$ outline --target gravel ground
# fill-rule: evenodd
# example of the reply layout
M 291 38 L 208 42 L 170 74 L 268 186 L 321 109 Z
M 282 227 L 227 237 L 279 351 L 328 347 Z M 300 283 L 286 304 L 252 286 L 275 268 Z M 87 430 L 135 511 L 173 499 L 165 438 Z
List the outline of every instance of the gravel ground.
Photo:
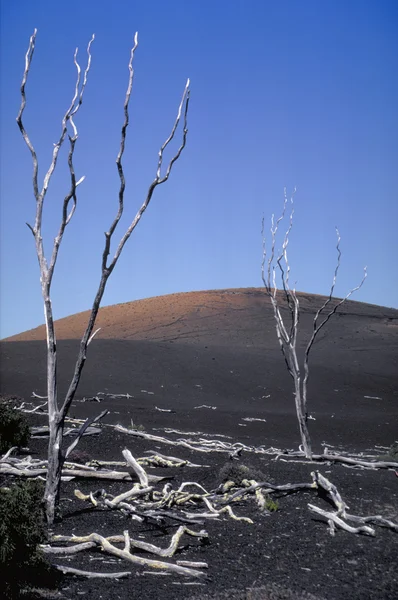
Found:
M 166 339 L 153 324 L 154 339 L 136 339 L 128 333 L 133 325 L 124 322 L 124 339 L 110 339 L 97 338 L 90 347 L 87 365 L 70 415 L 81 419 L 108 409 L 100 435 L 83 437 L 78 450 L 98 460 L 122 460 L 121 451 L 127 446 L 136 458 L 151 450 L 188 459 L 202 467 L 153 470 L 149 473 L 171 476 L 172 487 L 192 479 L 211 491 L 221 483 L 220 471 L 229 460 L 226 454 L 214 453 L 204 454 L 130 436 L 107 426 L 116 424 L 142 426 L 146 432 L 173 438 L 215 438 L 257 446 L 297 449 L 299 442 L 291 382 L 275 342 L 275 334 L 269 312 L 261 316 L 267 326 L 259 327 L 258 303 L 235 307 L 233 294 L 223 297 L 222 319 L 210 312 L 196 327 L 194 336 L 188 335 L 189 317 L 185 321 L 185 338 L 178 339 L 178 329 Z M 325 522 L 307 509 L 309 501 L 327 510 L 328 502 L 313 491 L 278 496 L 279 509 L 265 517 L 251 499 L 234 505 L 235 514 L 252 518 L 253 524 L 234 520 L 225 515 L 204 525 L 210 536 L 207 544 L 185 536 L 174 560 L 206 561 L 209 567 L 203 580 L 194 580 L 171 574 L 160 575 L 93 550 L 79 553 L 72 558 L 59 557 L 53 561 L 82 569 L 106 571 L 131 570 L 130 577 L 117 581 L 64 576 L 56 598 L 119 599 L 267 599 L 314 598 L 327 600 L 394 599 L 398 598 L 398 535 L 390 530 L 377 528 L 375 538 L 339 531 L 332 537 Z M 310 430 L 315 451 L 322 452 L 325 444 L 332 449 L 363 453 L 383 453 L 398 437 L 398 402 L 396 336 L 397 311 L 353 303 L 333 324 L 314 349 L 309 387 Z M 272 460 L 272 456 L 243 452 L 239 462 L 262 473 L 276 484 L 311 482 L 311 471 L 317 468 L 336 485 L 353 514 L 364 516 L 377 513 L 398 520 L 398 479 L 394 471 L 349 469 L 339 465 L 314 465 Z M 86 494 L 101 487 L 114 494 L 129 489 L 129 483 L 77 480 L 63 484 L 61 506 L 63 520 L 56 525 L 56 533 L 82 535 L 94 532 L 113 536 L 128 528 L 131 535 L 166 548 L 177 526 L 170 519 L 162 530 L 152 523 L 139 524 L 118 512 L 91 507 L 74 497 L 76 487 Z M 16 394 L 31 402 L 31 392 L 45 394 L 45 344 L 37 340 L 0 343 L 1 394 Z M 78 344 L 75 339 L 59 341 L 59 394 L 66 390 Z M 45 457 L 45 440 L 31 440 L 30 449 L 34 457 Z M 304 331 L 310 331 L 311 303 L 309 297 L 302 321 Z M 45 424 L 46 417 L 37 415 L 31 422 Z M 108 396 L 104 394 L 129 394 L 129 398 Z M 101 403 L 86 400 L 98 394 Z M 169 433 L 170 428 L 184 433 Z M 107 308 L 108 324 L 112 315 Z

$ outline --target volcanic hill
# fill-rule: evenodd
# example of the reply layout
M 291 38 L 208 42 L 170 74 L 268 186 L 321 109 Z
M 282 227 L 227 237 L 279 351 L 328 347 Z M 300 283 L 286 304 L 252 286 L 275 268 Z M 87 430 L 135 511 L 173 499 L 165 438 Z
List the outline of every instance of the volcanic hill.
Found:
M 201 454 L 182 447 L 174 448 L 154 440 L 143 440 L 114 430 L 112 424 L 132 425 L 156 436 L 241 443 L 246 446 L 297 450 L 300 442 L 293 396 L 293 386 L 277 341 L 272 307 L 263 289 L 248 288 L 176 294 L 101 308 L 96 325 L 101 328 L 88 348 L 86 366 L 69 416 L 80 418 L 94 417 L 105 409 L 109 411 L 99 436 L 88 436 L 79 442 L 79 449 L 97 460 L 120 460 L 122 449 L 128 446 L 136 457 L 150 451 L 167 452 L 203 466 L 174 474 L 177 487 L 182 478 L 193 480 L 210 490 L 219 485 L 222 466 L 232 465 L 226 453 Z M 68 578 L 63 591 L 68 599 L 82 594 L 88 599 L 119 597 L 123 600 L 135 598 L 209 600 L 278 599 L 305 600 L 384 600 L 398 597 L 396 569 L 396 533 L 380 528 L 374 538 L 338 531 L 334 537 L 328 535 L 327 524 L 309 514 L 307 502 L 323 502 L 307 493 L 279 495 L 279 509 L 274 515 L 262 516 L 255 506 L 237 505 L 236 510 L 254 520 L 253 526 L 227 518 L 206 523 L 211 543 L 205 547 L 186 545 L 179 556 L 208 561 L 210 579 L 200 588 L 192 589 L 189 584 L 172 577 L 152 577 L 133 568 L 132 577 L 117 583 L 113 580 Z M 309 426 L 314 451 L 323 452 L 325 446 L 338 452 L 349 451 L 369 456 L 384 452 L 397 440 L 398 418 L 397 310 L 350 301 L 342 306 L 321 331 L 311 352 L 308 392 Z M 44 402 L 31 394 L 46 395 L 46 353 L 45 332 L 43 326 L 0 341 L 0 394 L 17 394 L 38 407 Z M 355 515 L 379 514 L 397 520 L 397 480 L 394 471 L 355 470 L 336 465 L 316 465 L 336 486 Z M 65 483 L 61 533 L 98 531 L 108 536 L 126 527 L 119 514 L 82 508 L 74 493 L 76 482 Z M 56 321 L 59 398 L 65 394 L 72 376 L 80 339 L 89 316 L 87 311 Z M 240 462 L 260 470 L 268 480 L 281 484 L 311 480 L 312 464 L 302 464 L 244 451 Z M 307 294 L 298 294 L 301 309 L 298 351 L 301 359 L 312 329 L 314 314 L 326 298 Z M 144 538 L 166 547 L 158 526 L 145 524 Z M 72 564 L 84 570 L 94 570 L 90 554 L 79 553 Z M 46 440 L 32 440 L 30 449 L 34 456 L 46 457 Z M 46 421 L 46 413 L 36 412 L 28 416 L 42 426 Z M 93 490 L 93 482 L 78 481 L 79 488 L 86 493 Z M 271 593 L 261 587 L 270 584 L 277 587 Z
M 275 346 L 275 338 L 269 340 L 269 332 L 275 330 L 271 304 L 263 288 L 244 288 L 181 293 L 155 297 L 100 308 L 95 327 L 101 329 L 96 339 L 145 340 L 159 342 L 168 342 L 173 341 L 191 343 L 212 342 L 218 345 L 235 343 L 239 345 L 255 344 Z M 361 324 L 361 334 L 378 333 L 383 337 L 389 335 L 398 325 L 398 310 L 348 300 L 338 311 L 336 318 L 338 323 L 332 321 L 329 327 L 329 335 L 334 328 L 338 329 L 343 317 L 347 325 L 344 329 Z M 58 340 L 73 339 L 80 339 L 89 318 L 89 310 L 56 321 L 56 335 Z M 327 298 L 311 294 L 298 293 L 301 314 L 312 316 Z M 45 339 L 45 325 L 7 338 L 3 341 L 29 341 Z M 306 333 L 310 332 L 311 320 L 304 318 Z M 337 301 L 333 300 L 331 306 Z
M 171 408 L 185 415 L 188 429 L 195 405 L 217 406 L 218 414 L 226 414 L 220 425 L 225 431 L 239 416 L 264 418 L 273 423 L 292 418 L 288 436 L 297 437 L 291 381 L 278 345 L 271 305 L 263 289 L 248 288 L 172 294 L 101 308 L 96 323 L 100 330 L 88 349 L 87 360 L 78 392 L 79 396 L 93 396 L 99 391 L 106 393 L 127 393 L 133 396 L 135 413 L 157 406 Z M 341 420 L 351 417 L 364 419 L 372 429 L 376 440 L 380 440 L 391 429 L 390 437 L 396 437 L 397 405 L 397 362 L 396 341 L 398 310 L 348 300 L 320 332 L 310 356 L 309 409 L 318 421 L 315 430 L 322 439 L 334 429 L 338 433 Z M 44 396 L 46 383 L 46 357 L 45 330 L 42 326 L 1 341 L 0 392 L 29 397 L 33 391 Z M 67 389 L 73 369 L 79 342 L 89 315 L 88 311 L 56 321 L 59 363 L 59 390 L 62 395 Z M 325 297 L 299 293 L 300 315 L 299 351 L 301 355 L 310 336 L 315 312 Z M 121 409 L 119 420 L 128 419 Z M 79 404 L 79 412 L 84 411 L 84 404 Z

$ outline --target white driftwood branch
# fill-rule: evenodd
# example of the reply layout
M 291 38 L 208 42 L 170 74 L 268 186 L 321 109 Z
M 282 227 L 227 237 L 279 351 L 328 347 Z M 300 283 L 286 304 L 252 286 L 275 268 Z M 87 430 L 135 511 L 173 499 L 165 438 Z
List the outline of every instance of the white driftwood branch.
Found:
M 176 561 L 176 564 L 180 566 L 195 568 L 208 568 L 208 564 L 204 562 L 186 561 L 181 561 Z
M 78 552 L 90 549 L 96 546 L 96 542 L 92 541 L 80 543 L 70 546 L 53 547 L 50 545 L 44 545 L 40 546 L 41 551 L 46 554 L 66 555 L 73 555 Z
M 377 460 L 367 461 L 359 456 L 344 456 L 333 453 L 326 452 L 323 454 L 312 454 L 311 461 L 315 462 L 340 463 L 344 466 L 355 468 L 372 469 L 391 469 L 393 470 L 398 469 L 398 462 L 394 461 Z M 274 449 L 276 457 L 276 460 L 281 460 L 287 462 L 298 462 L 302 464 L 308 464 L 309 461 L 303 456 L 303 452 L 292 452 L 286 453 L 276 449 Z M 296 460 L 292 457 L 299 457 L 302 456 L 303 460 Z
M 340 515 L 345 516 L 346 510 L 348 507 L 342 498 L 335 485 L 332 483 L 324 476 L 318 471 L 315 471 L 310 473 L 314 483 L 314 484 L 318 489 L 321 488 L 329 495 L 335 505 L 337 509 L 337 514 Z
M 394 531 L 398 532 L 398 524 L 389 519 L 384 518 L 380 515 L 373 515 L 365 517 L 362 517 L 346 513 L 345 516 L 346 520 L 362 523 L 362 524 L 366 523 L 370 523 L 381 527 L 385 527 L 393 530 Z
M 184 466 L 193 468 L 197 467 L 206 468 L 210 468 L 210 465 L 205 465 L 193 463 L 188 460 L 184 459 L 176 458 L 178 457 L 164 455 L 158 452 L 154 452 L 153 450 L 149 450 L 145 453 L 153 454 L 147 458 L 142 458 L 138 459 L 140 464 L 148 462 L 155 465 L 162 466 L 177 467 Z
M 70 574 L 84 577 L 94 579 L 92 578 L 111 579 L 119 579 L 127 577 L 132 574 L 129 572 L 122 572 L 108 573 L 94 572 L 82 570 L 74 568 L 68 566 L 58 565 L 54 565 L 56 569 L 60 571 L 65 574 Z
M 378 460 L 370 461 L 365 461 L 359 458 L 349 457 L 332 454 L 326 453 L 328 454 L 314 455 L 312 456 L 312 460 L 317 461 L 322 461 L 339 462 L 348 465 L 356 466 L 361 467 L 368 469 L 398 469 L 398 462 L 394 461 L 382 461 Z
M 137 497 L 146 495 L 152 491 L 153 487 L 149 487 L 143 488 L 136 488 L 134 487 L 128 491 L 121 494 L 115 497 L 109 501 L 108 506 L 112 507 L 116 507 L 119 503 L 127 501 Z
M 338 511 L 334 512 L 326 511 L 308 503 L 308 508 L 313 512 L 319 514 L 327 519 L 330 529 L 331 535 L 335 535 L 335 531 L 336 525 L 350 533 L 363 533 L 374 537 L 376 531 L 365 523 L 370 523 L 384 527 L 390 528 L 394 531 L 398 531 L 398 525 L 391 521 L 379 515 L 363 517 L 347 514 L 348 507 L 342 498 L 335 485 L 323 475 L 317 471 L 311 473 L 314 484 L 317 488 L 321 488 L 326 491 Z M 352 521 L 359 523 L 358 527 L 353 527 L 345 521 Z
M 350 533 L 363 533 L 367 535 L 374 536 L 375 534 L 375 530 L 369 526 L 363 525 L 357 527 L 353 527 L 349 525 L 340 517 L 338 512 L 326 511 L 318 507 L 308 503 L 308 508 L 313 512 L 322 516 L 328 520 L 331 535 L 335 535 L 335 525 L 346 531 Z
M 18 447 L 16 446 L 14 446 L 10 448 L 9 449 L 1 458 L 0 456 L 0 462 L 7 462 L 11 456 L 14 451 L 18 449 Z
M 90 479 L 97 479 L 113 481 L 123 481 L 132 482 L 132 476 L 129 472 L 125 472 L 101 470 L 93 470 L 82 465 L 77 468 L 62 468 L 62 477 Z M 26 465 L 21 468 L 14 466 L 4 462 L 0 462 L 0 474 L 12 475 L 22 477 L 34 478 L 35 477 L 41 476 L 45 477 L 47 473 L 47 462 L 43 468 L 38 468 L 33 465 L 28 468 Z M 153 475 L 148 475 L 149 483 L 156 483 L 169 478 L 167 477 L 161 477 Z
M 232 452 L 244 451 L 252 453 L 265 454 L 274 453 L 263 447 L 258 447 L 248 446 L 239 442 L 233 443 L 224 442 L 220 440 L 214 440 L 200 439 L 199 441 L 195 440 L 187 440 L 183 439 L 173 440 L 164 437 L 130 429 L 120 425 L 117 425 L 113 427 L 118 431 L 155 442 L 163 443 L 169 445 L 182 447 L 204 453 L 216 452 L 229 454 Z
M 48 405 L 47 401 L 37 406 L 32 409 L 27 409 L 20 407 L 19 406 L 18 410 L 22 410 L 22 412 L 24 412 L 28 414 L 32 413 L 32 414 L 37 412 L 39 411 L 43 412 L 43 414 L 48 414 L 48 412 L 44 413 L 44 411 L 41 410 Z
M 131 466 L 134 471 L 138 477 L 140 482 L 141 486 L 145 488 L 148 487 L 148 476 L 143 468 L 135 459 L 131 453 L 128 449 L 123 449 L 122 453 L 127 462 L 129 466 Z
M 196 532 L 191 530 L 184 526 L 180 526 L 172 538 L 169 546 L 165 549 L 138 540 L 134 540 L 130 538 L 129 534 L 120 536 L 111 536 L 106 538 L 96 533 L 85 536 L 53 536 L 52 542 L 72 542 L 75 547 L 75 553 L 87 548 L 85 544 L 93 542 L 101 547 L 105 552 L 126 560 L 136 565 L 149 567 L 166 571 L 174 572 L 182 575 L 196 577 L 201 577 L 205 574 L 201 571 L 179 565 L 141 557 L 131 553 L 131 548 L 137 548 L 162 557 L 170 558 L 175 554 L 181 537 L 185 534 L 203 539 L 207 539 L 208 535 L 205 531 Z M 126 544 L 126 540 L 131 546 L 123 549 L 115 547 L 115 543 L 121 543 Z M 44 553 L 49 552 L 56 553 L 57 549 L 53 547 L 48 551 L 44 546 L 42 549 Z

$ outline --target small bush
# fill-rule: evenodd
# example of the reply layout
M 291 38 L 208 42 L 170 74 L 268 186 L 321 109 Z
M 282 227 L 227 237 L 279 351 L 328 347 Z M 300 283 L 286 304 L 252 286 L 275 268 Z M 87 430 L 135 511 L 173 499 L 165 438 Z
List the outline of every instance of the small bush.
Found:
M 91 461 L 91 457 L 89 453 L 83 450 L 77 449 L 78 450 L 73 450 L 70 454 L 67 459 L 67 462 L 71 462 L 79 464 L 86 464 L 90 462 Z
M 24 482 L 12 483 L 9 487 L 0 487 L 0 580 L 5 591 L 5 598 L 18 598 L 23 589 L 36 584 L 47 578 L 49 571 L 49 567 L 43 556 L 39 552 L 37 546 L 45 541 L 45 527 L 41 504 L 43 493 L 43 483 L 36 481 L 22 481 Z
M 243 464 L 232 461 L 227 463 L 221 468 L 220 473 L 220 477 L 222 482 L 233 481 L 237 486 L 241 486 L 244 480 L 249 480 L 262 481 L 266 479 L 266 478 L 261 472 L 256 469 L 247 466 Z
M 26 418 L 23 413 L 13 408 L 12 402 L 13 398 L 11 397 L 2 397 L 0 400 L 0 454 L 7 452 L 11 447 L 15 446 L 22 447 L 27 445 L 30 437 L 30 430 Z
M 249 482 L 253 480 L 257 482 L 269 480 L 265 475 L 258 470 L 240 463 L 232 462 L 228 462 L 221 468 L 219 476 L 224 484 L 222 488 L 223 492 L 228 492 L 231 488 L 245 486 L 249 485 Z M 261 504 L 261 510 L 268 512 L 278 511 L 279 505 L 277 501 L 272 499 L 269 494 L 263 494 L 262 498 L 265 500 L 265 504 Z
M 277 500 L 273 500 L 269 494 L 267 494 L 266 497 L 265 510 L 269 512 L 276 512 L 279 508 L 279 504 Z

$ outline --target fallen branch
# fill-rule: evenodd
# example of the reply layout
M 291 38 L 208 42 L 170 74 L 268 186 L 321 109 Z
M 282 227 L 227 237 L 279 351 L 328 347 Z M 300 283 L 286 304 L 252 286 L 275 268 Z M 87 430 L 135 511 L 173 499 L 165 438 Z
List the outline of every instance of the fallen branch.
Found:
M 263 446 L 256 447 L 252 446 L 248 446 L 239 442 L 227 442 L 219 440 L 212 440 L 201 438 L 197 440 L 181 438 L 174 440 L 165 437 L 152 434 L 127 428 L 121 425 L 109 425 L 119 431 L 137 437 L 159 443 L 187 448 L 187 449 L 203 453 L 209 453 L 213 452 L 222 453 L 226 453 L 233 457 L 237 457 L 243 452 L 265 455 L 275 455 L 275 460 L 285 460 L 295 462 L 295 458 L 300 457 L 299 462 L 306 464 L 313 462 L 339 462 L 344 465 L 362 468 L 377 469 L 398 469 L 398 462 L 390 461 L 365 461 L 354 456 L 343 456 L 336 454 L 329 454 L 326 450 L 324 454 L 313 454 L 311 459 L 306 459 L 303 451 L 286 451 L 271 447 L 267 448 Z M 168 430 L 168 433 L 183 433 L 176 430 Z M 189 432 L 190 435 L 204 435 L 197 432 Z
M 375 533 L 374 529 L 365 525 L 356 527 L 353 527 L 347 524 L 342 518 L 338 516 L 340 514 L 335 512 L 326 511 L 315 506 L 311 504 L 308 504 L 308 508 L 312 511 L 326 518 L 328 522 L 330 530 L 330 534 L 334 536 L 335 534 L 335 525 L 350 533 L 363 533 L 374 537 Z
M 371 536 L 375 536 L 375 530 L 371 527 L 366 525 L 366 523 L 371 523 L 398 531 L 398 525 L 391 521 L 379 515 L 364 517 L 347 514 L 347 505 L 342 498 L 335 485 L 317 471 L 311 473 L 315 486 L 319 489 L 324 489 L 338 510 L 335 512 L 326 511 L 308 503 L 308 508 L 312 511 L 326 518 L 329 525 L 331 535 L 335 535 L 336 525 L 350 533 L 363 533 Z M 349 520 L 361 524 L 357 527 L 353 527 L 344 521 Z
M 122 453 L 128 464 L 133 470 L 139 479 L 141 484 L 144 488 L 148 486 L 149 479 L 147 474 L 143 468 L 135 459 L 131 453 L 128 449 L 123 449 Z
M 150 477 L 144 472 L 141 482 L 135 484 L 133 488 L 115 497 L 110 496 L 104 489 L 93 493 L 85 494 L 76 488 L 74 493 L 77 498 L 83 501 L 90 501 L 96 508 L 100 502 L 105 508 L 118 509 L 128 513 L 133 519 L 140 521 L 144 519 L 154 520 L 162 524 L 167 517 L 178 521 L 202 524 L 197 517 L 212 518 L 218 518 L 225 512 L 234 520 L 246 522 L 252 524 L 252 519 L 235 515 L 232 508 L 228 505 L 217 508 L 209 501 L 210 493 L 202 486 L 196 482 L 183 482 L 175 491 L 168 482 L 161 491 L 154 490 L 153 487 L 143 486 L 146 482 L 145 477 Z M 181 511 L 185 505 L 192 505 L 197 506 L 204 503 L 209 512 L 200 514 L 183 512 L 182 516 L 170 509 L 174 508 Z M 199 491 L 193 492 L 185 489 L 192 486 Z M 135 467 L 139 464 L 135 461 Z
M 128 530 L 124 531 L 123 535 L 111 536 L 106 538 L 96 533 L 93 533 L 87 536 L 53 536 L 51 542 L 73 542 L 74 545 L 70 554 L 79 552 L 89 547 L 93 547 L 92 544 L 98 545 L 107 553 L 126 560 L 136 565 L 148 567 L 176 573 L 187 576 L 197 577 L 201 577 L 205 574 L 199 570 L 176 564 L 140 557 L 131 553 L 131 548 L 137 548 L 162 557 L 170 558 L 175 554 L 181 537 L 185 534 L 202 539 L 207 539 L 208 535 L 206 531 L 195 532 L 184 526 L 180 526 L 177 531 L 172 537 L 170 544 L 167 548 L 163 549 L 151 544 L 138 540 L 131 539 Z M 64 548 L 43 546 L 41 550 L 45 553 L 57 554 L 59 549 L 61 554 L 64 553 Z M 124 549 L 118 548 L 113 544 L 124 543 Z M 91 546 L 87 546 L 88 542 Z
M 398 532 L 398 524 L 394 523 L 394 522 L 379 515 L 375 515 L 366 517 L 360 517 L 355 515 L 351 515 L 346 513 L 345 519 L 363 523 L 371 523 L 383 527 L 389 528 L 393 530 Z
M 90 549 L 96 546 L 96 542 L 92 541 L 88 541 L 90 542 L 79 543 L 72 546 L 58 547 L 54 547 L 47 545 L 39 547 L 43 553 L 47 554 L 68 555 L 72 555 L 84 550 Z
M 151 492 L 154 489 L 151 487 L 137 488 L 133 487 L 132 489 L 115 497 L 109 501 L 108 506 L 112 507 L 116 507 L 119 503 L 124 502 L 131 499 L 136 497 L 145 495 Z
M 97 392 L 97 395 L 101 395 L 105 397 L 114 398 L 125 398 L 129 399 L 134 397 L 128 393 L 124 394 L 118 394 L 99 392 L 101 391 Z
M 189 460 L 177 458 L 178 457 L 164 455 L 159 453 L 155 453 L 147 458 L 139 458 L 138 461 L 141 465 L 149 463 L 151 466 L 172 467 L 181 467 L 185 466 L 190 467 L 195 467 L 210 468 L 210 465 L 203 465 L 190 462 Z M 154 451 L 152 451 L 145 451 L 150 453 Z
M 310 473 L 314 483 L 314 486 L 318 489 L 323 489 L 329 496 L 332 500 L 337 509 L 337 514 L 345 517 L 348 506 L 346 504 L 343 500 L 335 485 L 332 483 L 324 476 L 318 471 L 315 471 Z
M 80 464 L 80 468 L 66 468 L 62 469 L 62 477 L 97 479 L 116 481 L 132 481 L 133 479 L 132 474 L 128 472 L 108 471 L 93 470 L 90 468 Z M 42 468 L 35 468 L 34 462 L 31 468 L 24 467 L 22 468 L 18 468 L 7 463 L 1 462 L 0 465 L 0 474 L 32 478 L 39 476 L 46 476 L 47 470 L 47 461 L 45 461 L 45 466 Z M 148 475 L 148 479 L 150 483 L 156 483 L 161 481 L 170 479 L 170 477 L 161 477 L 153 475 Z
M 6 462 L 11 456 L 14 451 L 18 449 L 18 447 L 16 446 L 14 446 L 10 448 L 9 449 L 1 458 L 0 456 L 0 462 Z
M 61 565 L 54 565 L 55 568 L 65 574 L 71 574 L 88 578 L 102 578 L 119 579 L 127 577 L 132 574 L 130 572 L 105 573 L 93 572 L 81 570 L 74 568 Z
M 44 438 L 49 436 L 49 429 L 47 425 L 42 427 L 31 427 L 31 436 L 33 439 L 38 438 Z M 101 428 L 88 426 L 82 435 L 86 436 L 91 435 L 97 435 L 101 433 Z M 65 429 L 63 433 L 63 437 L 74 435 L 77 435 L 79 430 L 73 427 L 71 428 Z
M 20 411 L 24 413 L 29 414 L 35 413 L 39 411 L 48 404 L 47 401 L 35 407 L 30 409 L 26 408 L 26 404 L 27 403 L 23 402 L 18 406 L 14 406 L 14 409 Z M 48 416 L 48 412 L 46 412 L 42 411 L 41 414 L 47 414 Z M 31 404 L 32 406 L 32 403 L 28 403 Z
M 162 443 L 169 445 L 184 447 L 188 449 L 204 453 L 216 452 L 223 453 L 229 453 L 243 450 L 250 453 L 269 454 L 269 450 L 262 447 L 257 448 L 240 443 L 235 443 L 223 442 L 219 440 L 209 440 L 205 439 L 195 440 L 191 440 L 181 439 L 173 440 L 163 437 L 132 429 L 127 428 L 121 425 L 117 425 L 113 427 L 118 431 L 155 442 Z
M 180 566 L 190 567 L 197 568 L 208 568 L 208 564 L 204 562 L 186 561 L 176 561 L 176 564 Z
M 230 496 L 224 497 L 221 501 L 221 503 L 227 503 L 240 500 L 245 496 L 259 489 L 262 489 L 263 493 L 282 492 L 295 492 L 303 490 L 307 490 L 316 489 L 316 485 L 313 483 L 305 483 L 276 485 L 269 482 L 256 482 L 244 488 L 240 488 Z
M 302 457 L 301 463 L 306 464 L 311 461 L 316 462 L 341 463 L 345 466 L 359 467 L 366 469 L 398 469 L 398 462 L 381 460 L 367 461 L 361 459 L 354 456 L 344 456 L 337 454 L 329 454 L 326 448 L 324 454 L 313 454 L 311 459 L 305 459 L 303 452 L 284 452 L 278 451 L 277 453 L 276 460 L 283 456 L 283 459 L 290 461 L 290 457 Z M 293 459 L 291 462 L 295 462 Z

